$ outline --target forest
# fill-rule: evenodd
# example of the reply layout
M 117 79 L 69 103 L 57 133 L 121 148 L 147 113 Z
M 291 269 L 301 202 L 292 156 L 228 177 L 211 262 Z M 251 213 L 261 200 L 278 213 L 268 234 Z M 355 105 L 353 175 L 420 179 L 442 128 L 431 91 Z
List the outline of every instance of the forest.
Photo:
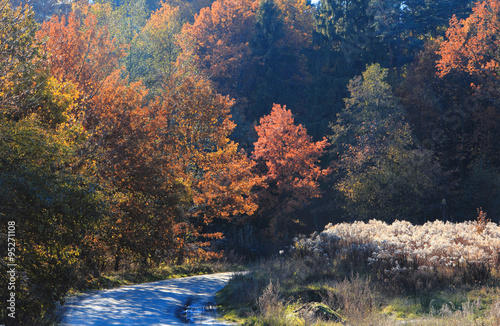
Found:
M 43 325 L 69 290 L 108 272 L 223 259 L 247 261 L 271 255 L 291 244 L 295 236 L 323 230 L 328 223 L 382 221 L 407 221 L 417 225 L 438 220 L 460 223 L 481 218 L 499 222 L 500 207 L 500 1 L 333 0 L 147 0 L 0 0 L 0 228 L 2 252 L 0 284 L 9 284 L 8 265 L 15 261 L 17 274 L 18 325 Z M 3 305 L 9 294 L 6 286 L 1 288 Z M 1 318 L 9 312 L 2 308 Z

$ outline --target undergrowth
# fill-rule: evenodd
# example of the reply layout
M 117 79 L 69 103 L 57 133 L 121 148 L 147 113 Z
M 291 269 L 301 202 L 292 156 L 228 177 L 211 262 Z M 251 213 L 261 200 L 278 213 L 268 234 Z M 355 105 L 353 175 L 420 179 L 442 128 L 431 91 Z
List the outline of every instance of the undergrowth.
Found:
M 500 325 L 500 298 L 498 266 L 488 266 L 478 263 L 463 264 L 455 268 L 434 266 L 422 268 L 402 255 L 373 262 L 372 247 L 337 242 L 326 243 L 322 246 L 304 246 L 299 238 L 293 249 L 288 254 L 278 256 L 253 266 L 248 274 L 235 276 L 217 296 L 220 311 L 225 319 L 243 325 L 267 326 L 324 325 Z

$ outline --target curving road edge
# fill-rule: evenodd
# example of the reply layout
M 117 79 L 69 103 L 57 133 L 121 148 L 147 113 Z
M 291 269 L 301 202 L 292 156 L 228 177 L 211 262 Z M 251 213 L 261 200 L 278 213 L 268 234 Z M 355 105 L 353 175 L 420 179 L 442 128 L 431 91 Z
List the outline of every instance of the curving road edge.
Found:
M 110 325 L 161 326 L 187 325 L 175 315 L 186 302 L 193 297 L 200 301 L 207 302 L 220 290 L 221 290 L 235 273 L 220 273 L 215 274 L 187 277 L 127 286 L 114 289 L 98 291 L 69 299 L 65 306 L 66 309 L 61 325 L 66 326 Z M 196 325 L 228 325 L 211 318 L 205 318 L 201 322 L 196 321 Z

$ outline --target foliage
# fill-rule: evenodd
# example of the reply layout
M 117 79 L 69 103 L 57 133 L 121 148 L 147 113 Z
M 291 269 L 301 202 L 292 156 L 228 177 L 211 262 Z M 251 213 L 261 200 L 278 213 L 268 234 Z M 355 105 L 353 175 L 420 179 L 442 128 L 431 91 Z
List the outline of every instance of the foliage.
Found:
M 388 72 L 377 65 L 370 65 L 362 75 L 351 80 L 349 87 L 352 97 L 345 99 L 346 107 L 338 116 L 336 124 L 330 125 L 334 133 L 331 137 L 334 148 L 332 154 L 337 157 L 336 166 L 341 175 L 335 187 L 346 196 L 346 209 L 351 218 L 366 220 L 370 218 L 389 219 L 407 219 L 418 221 L 424 220 L 423 203 L 437 191 L 437 178 L 440 174 L 439 167 L 433 160 L 430 152 L 415 147 L 410 127 L 404 120 L 403 111 L 392 94 L 390 87 L 384 80 Z
M 160 96 L 146 105 L 144 100 L 147 93 L 139 81 L 128 85 L 116 72 L 107 79 L 100 94 L 95 97 L 95 132 L 93 141 L 98 150 L 99 172 L 116 194 L 116 214 L 110 222 L 108 237 L 115 253 L 116 268 L 119 268 L 119 260 L 129 252 L 137 256 L 141 264 L 158 263 L 165 260 L 182 262 L 186 258 L 216 255 L 201 248 L 211 245 L 207 240 L 222 238 L 220 233 L 204 233 L 203 228 L 215 219 L 225 219 L 242 214 L 251 214 L 256 208 L 251 190 L 261 180 L 250 172 L 253 164 L 228 137 L 235 125 L 230 121 L 229 110 L 231 100 L 214 92 L 207 81 L 201 78 L 182 73 L 173 75 L 167 82 Z
M 0 56 L 2 60 L 0 86 L 0 114 L 1 118 L 16 121 L 24 118 L 35 112 L 41 120 L 53 128 L 58 124 L 64 122 L 68 119 L 66 112 L 69 108 L 74 108 L 74 103 L 79 94 L 71 82 L 60 82 L 50 76 L 44 66 L 46 57 L 42 52 L 42 43 L 34 38 L 39 27 L 34 20 L 34 14 L 29 6 L 12 9 L 7 0 L 0 3 L 1 9 L 0 36 L 2 34 Z
M 129 45 L 143 27 L 150 14 L 145 0 L 138 0 L 134 1 L 128 0 L 124 0 L 113 3 L 112 8 L 107 14 L 107 21 L 110 33 L 120 46 L 124 46 Z M 135 50 L 133 47 L 129 49 L 129 55 L 133 56 Z M 105 3 L 108 1 L 101 1 Z
M 308 74 L 306 70 L 306 58 L 301 53 L 301 49 L 311 43 L 310 35 L 304 35 L 300 30 L 301 26 L 293 26 L 283 13 L 297 8 L 293 6 L 300 3 L 288 3 L 282 2 L 282 10 L 274 0 L 266 0 L 260 2 L 259 8 L 256 14 L 255 30 L 250 44 L 255 64 L 254 73 L 256 77 L 252 93 L 248 95 L 252 108 L 246 115 L 247 119 L 254 120 L 263 115 L 273 103 L 298 104 L 300 98 L 304 97 L 303 89 L 306 89 Z M 301 10 L 307 10 L 307 7 L 302 7 Z M 300 21 L 296 23 L 304 23 Z
M 301 125 L 295 125 L 291 111 L 275 103 L 270 114 L 262 118 L 259 125 L 255 127 L 259 138 L 254 145 L 255 149 L 251 157 L 261 165 L 261 173 L 265 178 L 265 187 L 259 191 L 259 205 L 261 210 L 265 212 L 271 212 L 270 231 L 275 236 L 287 238 L 287 224 L 291 223 L 290 218 L 295 210 L 308 203 L 310 199 L 320 196 L 320 192 L 318 180 L 330 173 L 330 169 L 322 169 L 318 164 L 319 158 L 328 144 L 326 139 L 314 143 L 311 137 L 307 135 L 307 130 Z
M 71 166 L 77 162 L 72 129 L 47 130 L 32 116 L 16 122 L 1 121 L 0 170 L 0 215 L 2 219 L 2 226 L 7 230 L 6 221 L 15 221 L 16 229 L 16 260 L 18 276 L 16 286 L 17 306 L 16 314 L 21 324 L 35 324 L 51 317 L 55 302 L 62 300 L 67 290 L 76 283 L 81 271 L 91 269 L 96 262 L 95 250 L 88 241 L 95 235 L 99 221 L 105 211 L 105 202 L 97 184 L 83 173 L 73 173 Z
M 455 70 L 468 74 L 474 78 L 471 85 L 476 91 L 477 101 L 482 100 L 482 105 L 472 112 L 475 125 L 473 136 L 477 147 L 476 151 L 496 161 L 498 152 L 497 143 L 494 139 L 498 139 L 499 121 L 498 106 L 496 102 L 498 98 L 498 86 L 500 81 L 498 48 L 500 44 L 496 36 L 499 30 L 500 2 L 493 0 L 487 0 L 476 4 L 471 15 L 467 19 L 459 20 L 454 16 L 450 21 L 450 26 L 446 33 L 447 40 L 443 42 L 439 51 L 441 58 L 438 62 L 439 76 L 444 76 Z
M 62 83 L 70 82 L 76 86 L 80 96 L 78 100 L 81 110 L 89 109 L 87 104 L 99 91 L 104 81 L 117 67 L 118 59 L 123 55 L 123 51 L 117 48 L 110 37 L 106 27 L 98 27 L 97 18 L 92 12 L 80 19 L 73 11 L 68 17 L 62 16 L 61 18 L 54 16 L 51 20 L 44 23 L 37 35 L 37 39 L 44 42 L 44 49 L 48 55 L 47 64 L 52 76 Z
M 12 9 L 8 0 L 2 0 L 0 3 L 0 59 L 2 63 L 0 67 L 0 97 L 1 115 L 13 119 L 18 119 L 23 117 L 33 111 L 40 101 L 41 94 L 46 77 L 43 73 L 42 66 L 42 59 L 39 48 L 40 44 L 33 39 L 38 27 L 34 19 L 34 13 L 28 6 Z
M 250 192 L 252 188 L 260 183 L 261 178 L 253 175 L 251 171 L 254 163 L 248 159 L 244 152 L 239 150 L 236 143 L 230 141 L 229 136 L 235 127 L 229 112 L 232 101 L 212 90 L 208 81 L 199 77 L 182 75 L 171 80 L 162 97 L 163 101 L 159 105 L 165 115 L 157 117 L 165 120 L 156 120 L 157 126 L 167 126 L 175 138 L 170 140 L 173 147 L 172 153 L 178 153 L 177 162 L 179 168 L 178 177 L 182 182 L 191 186 L 194 206 L 193 215 L 203 217 L 202 221 L 208 223 L 214 218 L 226 218 L 240 214 L 251 214 L 257 209 Z
M 181 32 L 181 19 L 178 7 L 171 7 L 167 3 L 163 3 L 161 7 L 151 15 L 142 29 L 134 38 L 132 42 L 135 49 L 135 53 L 131 59 L 133 61 L 129 68 L 130 75 L 132 80 L 142 79 L 147 88 L 151 91 L 157 94 L 165 82 L 173 73 L 175 68 L 174 64 L 180 49 L 176 41 L 176 36 Z
M 374 11 L 370 7 L 371 1 L 366 0 L 345 2 L 334 0 L 320 1 L 318 8 L 314 13 L 315 23 L 313 31 L 313 38 L 314 50 L 308 52 L 308 60 L 313 79 L 309 92 L 308 105 L 312 110 L 308 120 L 313 121 L 318 134 L 313 135 L 316 137 L 325 135 L 328 131 L 328 125 L 341 110 L 344 105 L 343 100 L 348 95 L 347 86 L 350 79 L 359 74 L 365 69 L 365 65 L 377 62 L 383 62 L 383 54 L 381 57 L 380 43 L 375 33 Z
M 356 66 L 361 67 L 372 60 L 363 57 L 372 55 L 374 51 L 373 47 L 375 40 L 373 36 L 374 32 L 374 18 L 373 13 L 369 8 L 370 2 L 365 0 L 344 2 L 335 0 L 329 0 L 325 1 L 321 1 L 319 7 L 316 17 L 316 23 L 317 37 L 322 39 L 320 42 L 326 43 L 326 47 L 340 54 L 344 51 L 345 56 L 336 55 L 339 59 L 343 60 L 342 64 L 348 63 L 349 67 Z M 361 45 L 361 49 L 357 51 L 349 51 L 353 48 L 356 48 Z
M 210 8 L 203 8 L 193 24 L 185 24 L 179 40 L 184 55 L 192 56 L 195 67 L 214 82 L 218 91 L 236 97 L 235 91 L 245 87 L 251 77 L 246 74 L 246 69 L 251 61 L 251 53 L 249 45 L 255 19 L 255 13 L 257 9 L 257 2 L 250 0 L 239 1 L 229 0 L 220 0 L 213 3 Z

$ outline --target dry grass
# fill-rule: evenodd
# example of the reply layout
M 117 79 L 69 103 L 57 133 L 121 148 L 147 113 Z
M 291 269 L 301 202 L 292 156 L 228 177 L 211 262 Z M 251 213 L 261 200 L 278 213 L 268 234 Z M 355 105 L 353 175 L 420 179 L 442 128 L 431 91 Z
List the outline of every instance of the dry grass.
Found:
M 488 222 L 479 234 L 473 223 L 456 225 L 448 223 L 440 223 L 429 225 L 422 229 L 405 222 L 398 222 L 390 228 L 387 224 L 372 221 L 368 224 L 358 223 L 341 225 L 334 233 L 331 225 L 323 233 L 297 239 L 291 254 L 266 261 L 254 267 L 250 274 L 237 277 L 219 296 L 220 302 L 226 311 L 231 311 L 243 325 L 304 325 L 319 326 L 335 325 L 372 326 L 397 325 L 463 325 L 500 326 L 500 301 L 498 261 L 498 239 L 491 240 L 499 231 L 498 226 Z M 455 228 L 462 228 L 455 233 L 454 244 L 461 248 L 467 248 L 468 258 L 461 261 L 456 254 L 452 261 L 445 256 L 446 252 L 454 252 L 443 239 L 449 240 Z M 413 247 L 405 251 L 400 248 L 398 242 L 407 241 L 414 239 Z M 439 249 L 431 256 L 419 256 L 421 247 L 426 250 Z M 471 259 L 476 239 L 477 253 L 475 261 Z M 416 235 L 427 241 L 425 245 L 416 242 Z M 376 229 L 373 225 L 386 227 L 386 229 Z M 467 237 L 463 234 L 470 231 L 474 234 Z M 457 260 L 458 264 L 454 266 L 449 262 Z

